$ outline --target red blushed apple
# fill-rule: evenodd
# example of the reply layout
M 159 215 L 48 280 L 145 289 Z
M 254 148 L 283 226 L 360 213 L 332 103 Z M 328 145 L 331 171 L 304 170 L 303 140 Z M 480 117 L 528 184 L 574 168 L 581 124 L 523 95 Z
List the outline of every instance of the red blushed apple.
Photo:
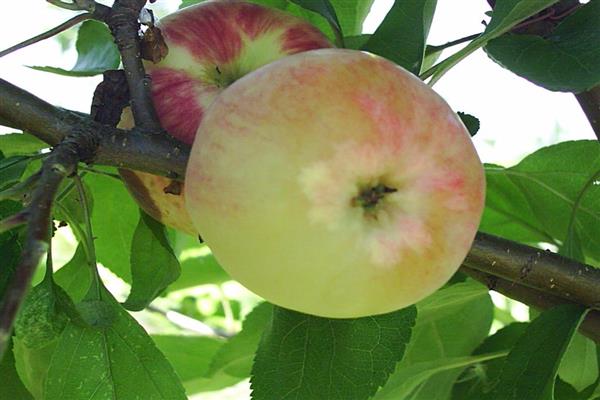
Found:
M 322 49 L 294 55 L 267 65 L 237 81 L 218 97 L 205 116 L 189 158 L 185 190 L 186 206 L 195 226 L 220 262 L 232 277 L 262 297 L 278 305 L 306 313 L 333 318 L 356 317 L 390 312 L 417 302 L 441 287 L 460 266 L 474 239 L 483 209 L 485 183 L 482 165 L 464 125 L 442 98 L 416 77 L 383 58 L 354 50 Z
M 316 28 L 307 22 L 278 10 L 240 1 L 208 1 L 197 5 L 185 8 L 162 19 L 158 25 L 168 48 L 168 55 L 157 64 L 146 63 L 147 72 L 151 76 L 153 101 L 162 126 L 172 135 L 183 142 L 191 144 L 207 108 L 221 92 L 238 79 L 261 66 L 288 55 L 308 50 L 332 46 L 326 37 Z M 145 173 L 130 171 L 120 171 L 130 191 L 144 210 L 164 224 L 191 234 L 197 234 L 185 210 L 181 185 L 168 179 Z M 121 126 L 132 127 L 131 117 L 124 117 Z

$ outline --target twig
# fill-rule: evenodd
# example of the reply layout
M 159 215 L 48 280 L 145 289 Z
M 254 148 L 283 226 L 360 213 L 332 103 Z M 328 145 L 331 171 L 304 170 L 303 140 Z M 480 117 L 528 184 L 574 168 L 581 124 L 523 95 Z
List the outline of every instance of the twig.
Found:
M 600 141 L 600 84 L 588 90 L 580 93 L 576 93 L 575 96 L 585 114 L 591 125 L 596 136 Z
M 443 50 L 466 42 L 471 41 L 483 34 L 483 32 L 481 33 L 474 34 L 454 40 L 441 45 L 432 45 L 428 46 L 428 51 L 431 53 Z
M 85 166 L 80 166 L 80 170 L 82 170 L 95 174 L 106 176 L 117 180 L 122 181 L 122 179 L 120 175 L 112 173 L 105 171 L 99 170 L 95 168 L 87 166 L 83 165 Z
M 600 270 L 550 252 L 524 245 L 483 233 L 478 233 L 471 249 L 464 262 L 466 266 L 524 286 L 531 287 L 554 296 L 594 308 L 600 306 Z
M 123 65 L 126 75 L 131 101 L 131 106 L 136 127 L 143 130 L 160 131 L 161 126 L 153 105 L 150 88 L 150 78 L 146 74 L 142 63 L 141 54 L 138 17 L 147 0 L 115 0 L 108 23 L 120 52 Z
M 503 294 L 508 297 L 526 304 L 540 310 L 545 310 L 560 304 L 573 303 L 560 297 L 551 295 L 523 285 L 483 272 L 464 266 L 460 270 L 474 279 L 486 285 L 489 289 Z M 580 327 L 580 332 L 589 338 L 600 344 L 600 312 L 596 310 L 591 310 L 587 315 Z
M 1 234 L 24 224 L 27 223 L 29 213 L 25 210 L 18 213 L 8 217 L 0 221 L 0 234 Z
M 47 0 L 47 2 L 61 8 L 74 11 L 78 11 L 81 10 L 80 6 L 73 2 L 65 2 L 61 0 Z
M 48 251 L 50 239 L 51 209 L 58 188 L 63 179 L 73 173 L 80 158 L 79 150 L 76 144 L 67 140 L 55 149 L 44 161 L 42 165 L 40 180 L 32 195 L 31 205 L 26 209 L 28 213 L 28 227 L 20 262 L 10 279 L 0 305 L 0 359 L 6 348 L 12 329 L 12 325 L 30 284 L 33 275 L 41 259 Z
M 38 172 L 29 177 L 24 181 L 14 185 L 4 191 L 0 192 L 0 201 L 8 199 L 19 201 L 23 201 L 26 195 L 30 193 L 37 183 L 41 174 L 42 173 Z
M 216 337 L 221 338 L 230 338 L 232 334 L 224 331 L 220 328 L 211 326 L 203 322 L 173 310 L 166 310 L 154 304 L 150 304 L 146 309 L 149 311 L 154 312 L 161 315 L 170 322 L 180 328 L 191 331 L 202 336 Z
M 84 233 L 85 237 L 83 241 L 85 246 L 86 258 L 91 269 L 92 279 L 92 287 L 89 289 L 96 291 L 96 298 L 100 300 L 100 296 L 102 287 L 101 279 L 98 272 L 97 265 L 97 261 L 94 242 L 94 239 L 91 222 L 91 215 L 87 198 L 85 192 L 83 184 L 79 176 L 75 175 L 73 178 L 76 186 L 80 203 L 82 207 L 85 224 L 85 231 Z
M 93 0 L 77 0 L 73 2 L 67 2 L 60 0 L 45 0 L 49 3 L 61 8 L 74 11 L 86 11 L 90 14 L 90 18 L 105 22 L 107 19 L 111 11 L 111 8 L 105 5 L 98 3 Z
M 41 34 L 34 37 L 28 39 L 5 50 L 0 52 L 0 58 L 5 56 L 13 52 L 44 40 L 54 36 L 84 21 L 93 17 L 91 13 L 85 13 L 76 16 L 57 26 Z

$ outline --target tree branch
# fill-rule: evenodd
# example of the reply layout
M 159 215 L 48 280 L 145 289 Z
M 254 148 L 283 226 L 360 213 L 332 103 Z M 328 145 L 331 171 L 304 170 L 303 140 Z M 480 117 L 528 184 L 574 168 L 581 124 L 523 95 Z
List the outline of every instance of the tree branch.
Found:
M 135 128 L 130 131 L 115 128 L 95 122 L 87 115 L 56 107 L 0 78 L 0 120 L 6 121 L 7 125 L 21 129 L 39 138 L 52 146 L 57 145 L 68 135 L 75 132 L 80 136 L 80 142 L 86 142 L 90 144 L 83 162 L 129 168 L 181 180 L 184 175 L 190 147 L 169 136 L 157 133 L 150 135 Z
M 516 300 L 540 310 L 545 310 L 561 304 L 574 303 L 560 297 L 551 295 L 511 281 L 483 272 L 464 266 L 462 266 L 461 271 L 487 286 L 489 290 L 493 290 L 515 300 Z M 596 310 L 591 310 L 586 316 L 579 329 L 582 334 L 600 344 L 600 312 Z
M 469 253 L 464 261 L 464 265 L 473 269 L 528 287 L 534 288 L 551 295 L 594 308 L 600 307 L 600 270 L 594 268 L 551 252 L 535 248 L 480 232 L 477 236 Z
M 589 121 L 596 136 L 600 141 L 600 85 L 594 87 L 587 91 L 575 94 L 575 96 L 585 114 Z
M 145 73 L 142 61 L 141 54 L 138 17 L 147 0 L 115 0 L 110 17 L 107 22 L 112 32 L 121 55 L 123 66 L 125 71 L 131 99 L 131 107 L 136 127 L 144 130 L 155 131 L 161 131 L 161 126 L 153 105 L 150 88 L 150 78 Z

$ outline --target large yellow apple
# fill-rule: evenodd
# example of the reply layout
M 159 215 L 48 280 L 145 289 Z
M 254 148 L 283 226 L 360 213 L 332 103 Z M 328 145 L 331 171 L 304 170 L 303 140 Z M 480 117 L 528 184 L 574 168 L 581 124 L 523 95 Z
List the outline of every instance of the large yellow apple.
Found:
M 303 51 L 331 46 L 330 42 L 316 27 L 301 19 L 276 9 L 246 2 L 245 1 L 208 1 L 182 9 L 161 19 L 157 25 L 161 30 L 168 52 L 165 58 L 156 63 L 146 62 L 146 70 L 152 80 L 152 97 L 161 124 L 169 134 L 186 143 L 191 144 L 204 114 L 217 95 L 236 80 L 255 69 L 285 56 Z M 167 225 L 191 234 L 197 234 L 185 210 L 181 183 L 162 177 L 136 171 L 120 170 L 130 192 L 145 211 Z M 132 128 L 133 120 L 127 112 L 119 125 L 124 128 Z
M 485 183 L 483 169 L 465 126 L 440 96 L 410 73 L 383 58 L 354 50 L 322 49 L 290 56 L 261 68 L 234 83 L 215 100 L 201 124 L 187 167 L 185 194 L 187 209 L 195 226 L 229 274 L 251 290 L 275 304 L 301 312 L 328 317 L 357 317 L 389 312 L 413 304 L 441 287 L 459 267 L 470 247 L 479 224 L 483 208 Z

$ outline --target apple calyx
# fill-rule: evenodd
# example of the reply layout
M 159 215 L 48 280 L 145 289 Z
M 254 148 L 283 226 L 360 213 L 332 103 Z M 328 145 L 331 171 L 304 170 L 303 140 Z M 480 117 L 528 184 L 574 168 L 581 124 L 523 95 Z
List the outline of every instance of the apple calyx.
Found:
M 359 207 L 363 208 L 365 215 L 372 218 L 377 219 L 377 214 L 378 206 L 389 194 L 397 192 L 399 190 L 382 183 L 379 183 L 375 185 L 368 185 L 361 188 L 358 195 L 351 199 L 351 205 L 354 207 Z

